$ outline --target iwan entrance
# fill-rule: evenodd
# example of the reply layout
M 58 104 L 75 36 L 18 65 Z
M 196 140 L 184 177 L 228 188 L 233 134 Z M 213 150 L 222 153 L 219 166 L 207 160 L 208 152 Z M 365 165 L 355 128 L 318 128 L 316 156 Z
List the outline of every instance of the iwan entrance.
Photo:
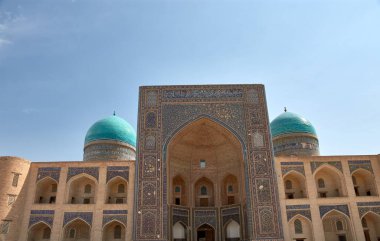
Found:
M 169 184 L 169 194 L 170 206 L 173 213 L 184 212 L 190 213 L 190 222 L 195 226 L 181 224 L 185 231 L 186 235 L 182 234 L 175 229 L 180 221 L 173 223 L 172 240 L 185 240 L 184 236 L 193 238 L 187 240 L 207 241 L 240 239 L 243 231 L 241 213 L 242 208 L 241 204 L 245 202 L 244 189 L 244 178 L 243 149 L 238 139 L 226 128 L 220 124 L 208 118 L 201 118 L 190 123 L 176 133 L 169 143 L 167 156 Z M 233 226 L 225 225 L 218 221 L 222 212 L 233 212 L 237 214 L 225 222 L 230 224 L 233 220 Z

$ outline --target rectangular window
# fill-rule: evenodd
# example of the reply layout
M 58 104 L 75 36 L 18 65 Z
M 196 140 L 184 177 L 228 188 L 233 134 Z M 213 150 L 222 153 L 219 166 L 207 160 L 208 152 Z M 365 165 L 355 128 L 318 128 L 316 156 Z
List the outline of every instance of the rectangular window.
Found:
M 116 204 L 123 204 L 124 202 L 123 203 L 123 198 L 116 198 Z
M 206 161 L 204 160 L 200 160 L 200 168 L 202 169 L 206 167 Z
M 319 193 L 320 197 L 321 198 L 326 198 L 327 196 L 326 192 L 321 192 Z
M 83 200 L 83 204 L 90 204 L 90 199 L 88 198 L 84 198 Z
M 18 196 L 14 195 L 8 194 L 8 206 L 12 205 L 16 200 L 16 197 Z
M 175 198 L 175 203 L 176 205 L 180 205 L 180 198 Z
M 2 220 L 2 222 L 0 228 L 0 234 L 7 234 L 9 232 L 9 228 L 10 226 L 11 220 Z
M 287 193 L 286 196 L 287 194 L 287 199 L 294 199 L 294 194 L 292 193 Z
M 20 174 L 18 173 L 14 173 L 12 184 L 12 186 L 17 187 Z
M 51 196 L 49 202 L 50 203 L 55 203 L 56 201 L 56 196 Z

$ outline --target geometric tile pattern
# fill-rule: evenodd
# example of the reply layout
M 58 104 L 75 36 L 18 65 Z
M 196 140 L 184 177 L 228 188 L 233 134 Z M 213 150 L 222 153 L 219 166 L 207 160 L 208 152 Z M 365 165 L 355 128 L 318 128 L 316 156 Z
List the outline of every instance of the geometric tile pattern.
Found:
M 372 173 L 373 173 L 372 164 L 371 166 L 371 161 L 367 160 L 350 160 L 348 161 L 350 172 L 351 173 L 352 173 L 356 170 L 360 168 L 370 171 Z
M 314 161 L 312 161 L 310 162 L 312 171 L 313 174 L 316 169 L 324 164 L 327 164 L 332 166 L 336 168 L 341 172 L 343 172 L 342 167 L 342 163 L 339 161 L 328 161 L 330 162 L 324 161 L 320 162 Z
M 51 228 L 53 224 L 54 216 L 54 210 L 31 210 L 31 212 L 29 222 L 29 227 L 37 223 L 42 222 L 46 223 Z
M 118 176 L 123 178 L 127 181 L 129 181 L 129 167 L 127 166 L 111 166 L 107 167 L 107 178 L 106 182 L 107 182 L 113 178 Z
M 190 223 L 189 216 L 190 209 L 188 208 L 178 207 L 174 207 L 172 208 L 173 218 L 172 225 L 173 225 L 178 222 L 181 222 L 188 227 Z
M 287 221 L 288 221 L 293 218 L 293 217 L 297 215 L 301 215 L 306 218 L 312 221 L 312 219 L 310 209 L 310 205 L 288 205 L 287 207 L 286 205 Z
M 64 219 L 63 226 L 64 226 L 71 221 L 78 218 L 84 221 L 91 226 L 92 226 L 93 214 L 92 212 L 65 212 L 64 215 Z
M 377 214 L 380 215 L 380 202 L 358 202 L 357 204 L 359 212 L 360 218 L 361 218 L 368 212 L 372 212 Z
M 319 207 L 320 215 L 321 219 L 327 213 L 332 210 L 336 210 L 341 212 L 345 214 L 349 217 L 350 217 L 349 209 L 347 205 L 324 205 Z
M 287 173 L 291 171 L 295 171 L 305 176 L 305 172 L 303 162 L 281 162 L 281 168 L 282 176 L 286 175 Z
M 240 218 L 240 206 L 235 206 L 237 207 L 222 208 L 221 210 L 221 214 L 222 222 L 223 226 L 227 224 L 228 221 L 233 220 L 240 224 L 241 223 Z
M 35 181 L 38 181 L 46 177 L 50 177 L 58 182 L 59 182 L 60 173 L 61 169 L 60 167 L 40 167 L 42 168 L 38 168 L 37 180 Z
M 107 224 L 113 221 L 118 221 L 125 225 L 126 228 L 127 226 L 127 215 L 128 211 L 126 210 L 103 210 L 103 227 Z
M 65 181 L 69 181 L 70 179 L 71 178 L 79 174 L 80 174 L 84 173 L 94 177 L 97 181 L 99 177 L 99 167 L 69 167 L 67 175 L 67 180 Z

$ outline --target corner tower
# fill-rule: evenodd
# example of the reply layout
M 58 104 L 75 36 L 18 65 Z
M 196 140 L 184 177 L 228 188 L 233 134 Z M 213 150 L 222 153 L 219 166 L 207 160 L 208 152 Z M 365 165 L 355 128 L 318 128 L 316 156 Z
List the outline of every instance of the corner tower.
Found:
M 132 126 L 128 122 L 114 114 L 114 115 L 100 120 L 93 124 L 88 131 L 85 138 L 84 153 L 83 161 L 104 160 L 102 161 L 114 160 L 118 161 L 123 160 L 135 160 L 136 156 L 136 133 Z
M 285 108 L 285 112 L 280 115 L 276 118 L 270 123 L 271 132 L 274 151 L 275 156 L 289 156 L 293 155 L 298 156 L 319 156 L 319 143 L 315 128 L 307 119 L 297 114 L 291 112 L 287 112 Z

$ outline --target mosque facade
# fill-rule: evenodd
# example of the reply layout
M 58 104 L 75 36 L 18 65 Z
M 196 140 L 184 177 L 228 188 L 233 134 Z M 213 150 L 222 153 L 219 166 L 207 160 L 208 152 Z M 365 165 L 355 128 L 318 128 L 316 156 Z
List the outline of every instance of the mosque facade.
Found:
M 89 129 L 85 137 L 83 161 L 51 162 L 33 162 L 17 157 L 0 157 L 0 241 L 203 241 L 322 241 L 380 241 L 380 155 L 340 156 L 320 156 L 319 141 L 316 130 L 308 120 L 297 114 L 286 111 L 269 123 L 264 85 L 245 85 L 165 86 L 140 86 L 137 134 L 129 123 L 115 115 L 97 121 Z

